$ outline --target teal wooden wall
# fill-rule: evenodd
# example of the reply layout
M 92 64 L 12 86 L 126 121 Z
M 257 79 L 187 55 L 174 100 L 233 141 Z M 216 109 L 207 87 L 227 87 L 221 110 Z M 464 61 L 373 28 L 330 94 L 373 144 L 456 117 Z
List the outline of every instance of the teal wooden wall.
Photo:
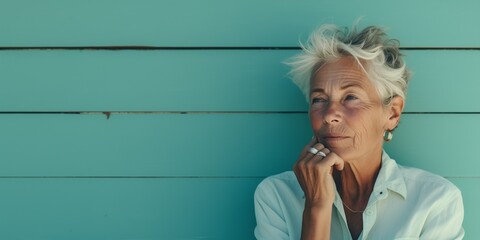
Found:
M 478 153 L 480 130 L 480 101 L 477 96 L 480 88 L 480 18 L 478 1 L 385 1 L 271 0 L 251 1 L 191 0 L 139 1 L 117 0 L 80 1 L 67 0 L 0 0 L 0 147 L 0 239 L 253 239 L 254 218 L 253 193 L 256 186 L 264 177 L 290 169 L 300 149 L 311 137 L 303 96 L 286 77 L 288 69 L 281 62 L 298 52 L 298 39 L 305 39 L 316 26 L 328 22 L 349 26 L 359 16 L 365 16 L 362 25 L 376 24 L 387 27 L 391 36 L 400 39 L 407 55 L 407 62 L 415 74 L 410 86 L 405 114 L 393 141 L 385 147 L 400 163 L 425 169 L 448 178 L 462 190 L 464 198 L 466 239 L 478 239 L 480 235 L 477 218 L 480 214 L 480 158 Z M 109 120 L 103 112 L 111 112 Z

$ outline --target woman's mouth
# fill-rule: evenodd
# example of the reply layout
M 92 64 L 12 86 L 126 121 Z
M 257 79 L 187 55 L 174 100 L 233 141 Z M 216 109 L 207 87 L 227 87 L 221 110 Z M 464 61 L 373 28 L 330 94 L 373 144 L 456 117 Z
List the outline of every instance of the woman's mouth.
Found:
M 331 135 L 327 136 L 323 136 L 322 138 L 328 143 L 331 144 L 333 143 L 334 144 L 340 142 L 349 138 L 350 137 L 345 136 Z
M 347 138 L 349 137 L 341 136 L 325 136 L 324 139 L 331 140 L 342 140 Z

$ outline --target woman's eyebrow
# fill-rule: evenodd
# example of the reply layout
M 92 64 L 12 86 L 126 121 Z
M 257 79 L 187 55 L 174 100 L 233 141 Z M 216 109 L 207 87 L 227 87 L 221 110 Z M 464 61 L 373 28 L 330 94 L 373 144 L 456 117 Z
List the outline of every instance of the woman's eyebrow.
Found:
M 349 82 L 344 85 L 340 87 L 340 90 L 344 90 L 348 88 L 357 88 L 364 89 L 364 88 L 361 84 L 354 82 Z M 325 93 L 324 89 L 322 88 L 314 88 L 310 90 L 310 94 L 313 93 L 317 92 L 321 93 Z
M 316 92 L 325 93 L 324 89 L 320 88 L 313 88 L 315 89 L 311 89 L 310 94 Z

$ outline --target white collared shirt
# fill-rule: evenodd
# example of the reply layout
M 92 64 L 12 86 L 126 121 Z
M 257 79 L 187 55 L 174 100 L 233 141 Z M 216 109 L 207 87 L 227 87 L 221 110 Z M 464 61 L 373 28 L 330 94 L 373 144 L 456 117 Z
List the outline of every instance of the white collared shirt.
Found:
M 363 230 L 358 239 L 463 239 L 464 231 L 462 225 L 464 214 L 461 192 L 457 187 L 443 177 L 418 169 L 400 166 L 383 151 L 382 160 L 382 165 L 366 208 L 363 213 Z M 254 198 L 257 225 L 255 229 L 256 239 L 281 240 L 286 239 L 299 240 L 301 236 L 302 218 L 305 200 L 303 192 L 293 172 L 289 171 L 265 179 L 257 187 Z M 352 240 L 348 227 L 341 199 L 337 191 L 332 211 L 331 232 L 331 239 L 335 240 L 339 239 Z

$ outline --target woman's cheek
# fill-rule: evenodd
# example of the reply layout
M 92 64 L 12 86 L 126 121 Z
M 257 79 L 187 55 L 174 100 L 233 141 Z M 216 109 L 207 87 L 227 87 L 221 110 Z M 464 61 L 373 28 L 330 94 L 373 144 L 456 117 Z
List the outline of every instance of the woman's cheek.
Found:
M 323 121 L 321 116 L 319 116 L 318 112 L 312 111 L 310 111 L 309 114 L 310 122 L 313 130 L 317 130 L 320 129 Z
M 358 121 L 352 129 L 354 134 L 353 139 L 353 148 L 358 150 L 359 149 L 360 149 L 365 140 L 368 135 L 369 130 L 368 125 L 365 121 Z

